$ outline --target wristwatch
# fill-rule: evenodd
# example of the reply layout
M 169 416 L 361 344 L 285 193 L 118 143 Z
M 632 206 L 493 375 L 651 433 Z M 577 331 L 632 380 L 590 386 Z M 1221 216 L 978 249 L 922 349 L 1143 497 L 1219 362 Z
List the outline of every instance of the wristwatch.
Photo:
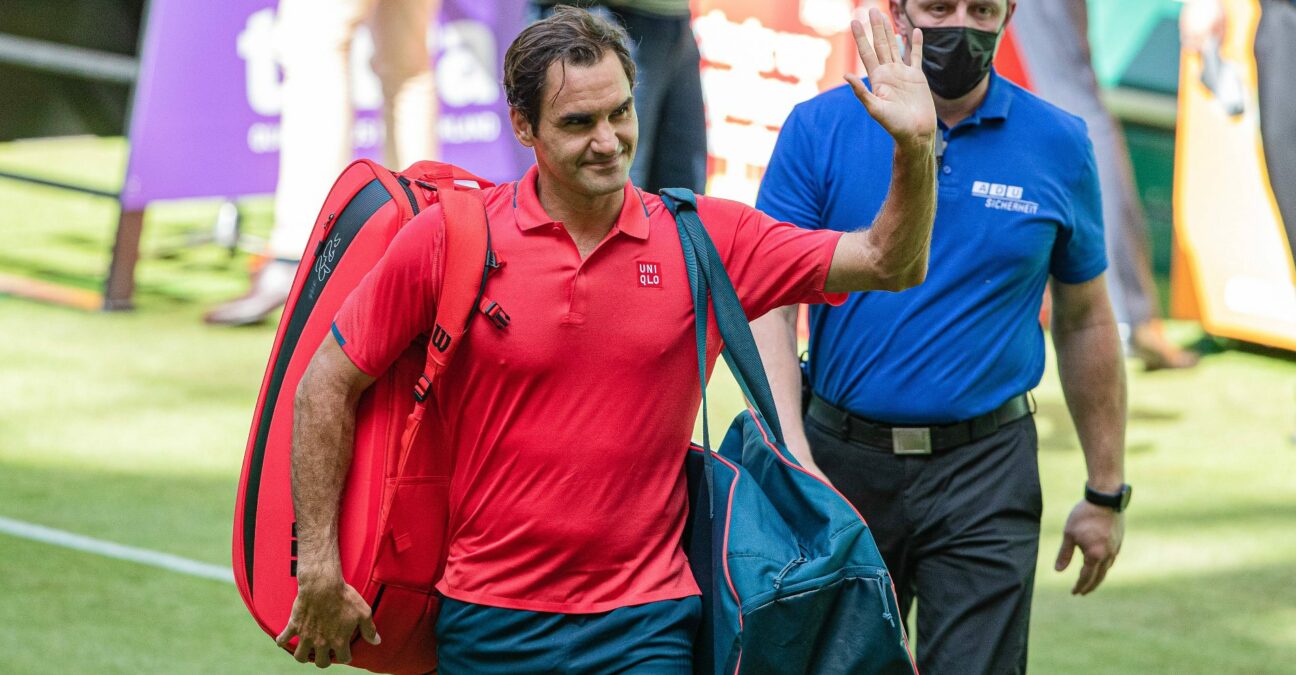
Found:
M 1123 512 L 1128 506 L 1132 493 L 1132 487 L 1127 484 L 1122 484 L 1119 490 L 1114 493 L 1099 492 L 1091 488 L 1086 484 L 1084 495 L 1085 500 L 1096 505 L 1109 508 L 1118 513 Z

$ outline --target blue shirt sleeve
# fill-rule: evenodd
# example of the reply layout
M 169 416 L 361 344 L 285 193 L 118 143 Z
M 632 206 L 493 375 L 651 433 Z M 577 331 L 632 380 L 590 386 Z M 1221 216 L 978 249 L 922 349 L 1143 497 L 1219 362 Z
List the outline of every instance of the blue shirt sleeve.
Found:
M 779 134 L 757 197 L 756 208 L 779 221 L 791 223 L 807 229 L 823 229 L 821 206 L 823 202 L 822 190 L 825 180 L 816 161 L 814 140 L 805 128 L 804 107 L 798 106 L 792 111 Z
M 1050 274 L 1063 283 L 1078 284 L 1091 280 L 1106 270 L 1107 262 L 1104 241 L 1104 228 L 1100 187 L 1093 148 L 1081 123 L 1080 155 L 1079 170 L 1072 182 L 1070 208 L 1067 221 L 1060 228 L 1051 253 L 1050 264 Z

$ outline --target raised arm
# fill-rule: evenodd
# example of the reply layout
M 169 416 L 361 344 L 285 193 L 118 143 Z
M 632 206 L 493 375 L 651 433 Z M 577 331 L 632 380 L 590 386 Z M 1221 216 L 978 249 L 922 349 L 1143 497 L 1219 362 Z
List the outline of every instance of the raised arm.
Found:
M 921 30 L 915 28 L 907 60 L 902 60 L 891 24 L 877 9 L 870 10 L 871 45 L 860 22 L 852 22 L 852 31 L 873 91 L 854 75 L 845 76 L 857 97 L 873 118 L 894 138 L 895 146 L 891 181 L 887 198 L 871 227 L 843 235 L 835 252 L 825 288 L 829 292 L 876 290 L 898 291 L 921 283 L 925 279 L 936 200 L 936 168 L 935 157 L 936 111 L 921 64 L 923 40 Z

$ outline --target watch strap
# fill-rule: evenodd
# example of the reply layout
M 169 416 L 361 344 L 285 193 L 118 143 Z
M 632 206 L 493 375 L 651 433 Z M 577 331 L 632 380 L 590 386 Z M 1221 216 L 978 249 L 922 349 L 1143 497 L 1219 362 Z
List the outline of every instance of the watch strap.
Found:
M 1131 486 L 1123 483 L 1116 493 L 1108 493 L 1097 491 L 1086 485 L 1084 493 L 1085 500 L 1093 504 L 1109 508 L 1118 513 L 1122 512 L 1127 508 L 1132 492 Z

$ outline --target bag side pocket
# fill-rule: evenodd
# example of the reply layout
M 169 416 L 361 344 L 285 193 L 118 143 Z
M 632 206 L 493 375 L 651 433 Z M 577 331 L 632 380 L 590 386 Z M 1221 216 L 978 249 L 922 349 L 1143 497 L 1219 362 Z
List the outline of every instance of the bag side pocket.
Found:
M 444 476 L 398 478 L 389 482 L 389 488 L 395 492 L 374 571 L 374 580 L 378 583 L 430 593 L 443 572 L 448 514 L 449 478 Z

